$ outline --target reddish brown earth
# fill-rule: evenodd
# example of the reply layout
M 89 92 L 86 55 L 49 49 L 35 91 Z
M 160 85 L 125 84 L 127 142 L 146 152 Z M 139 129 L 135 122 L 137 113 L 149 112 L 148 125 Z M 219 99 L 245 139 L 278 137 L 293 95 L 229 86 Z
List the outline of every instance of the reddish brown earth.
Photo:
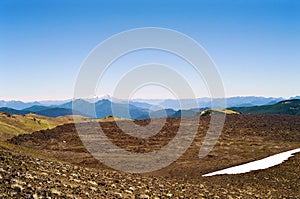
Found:
M 208 193 L 202 197 L 223 196 L 229 194 L 235 197 L 239 196 L 258 197 L 299 197 L 300 195 L 298 188 L 300 184 L 299 176 L 300 172 L 300 158 L 299 153 L 289 160 L 281 165 L 265 170 L 256 171 L 245 174 L 237 175 L 226 175 L 210 177 L 201 177 L 203 174 L 247 162 L 259 159 L 281 152 L 297 148 L 300 146 L 300 116 L 276 115 L 227 115 L 225 125 L 223 131 L 215 147 L 206 157 L 199 159 L 198 154 L 209 123 L 210 117 L 201 117 L 197 134 L 195 140 L 182 157 L 167 167 L 155 172 L 139 175 L 131 175 L 141 178 L 157 179 L 166 180 L 171 184 L 176 182 L 188 185 L 192 197 L 198 194 Z M 10 140 L 10 143 L 38 151 L 46 157 L 50 157 L 55 159 L 84 167 L 92 168 L 109 172 L 114 172 L 95 159 L 85 148 L 80 140 L 75 128 L 74 124 L 67 124 L 50 130 L 35 132 L 29 135 L 21 135 Z M 179 119 L 168 119 L 166 123 L 159 133 L 154 136 L 147 139 L 137 138 L 126 134 L 113 122 L 102 122 L 100 124 L 105 133 L 113 143 L 129 151 L 143 153 L 157 150 L 168 143 L 176 134 L 180 121 Z M 150 121 L 136 121 L 137 124 L 143 125 L 147 125 Z M 165 187 L 161 192 L 174 191 L 171 187 Z M 89 123 L 83 123 L 85 129 L 90 130 Z M 209 192 L 201 192 L 200 184 Z M 130 124 L 130 121 L 122 121 L 125 125 Z M 159 123 L 159 120 L 152 120 L 153 123 Z M 188 118 L 192 121 L 196 118 Z M 157 187 L 154 189 L 161 189 Z

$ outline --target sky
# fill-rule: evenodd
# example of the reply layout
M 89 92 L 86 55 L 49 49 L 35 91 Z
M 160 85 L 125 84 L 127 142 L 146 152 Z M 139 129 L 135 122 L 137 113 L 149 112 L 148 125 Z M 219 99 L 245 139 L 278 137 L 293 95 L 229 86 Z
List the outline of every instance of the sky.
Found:
M 287 97 L 300 95 L 300 1 L 294 0 L 255 0 L 251 1 L 233 0 L 223 1 L 219 0 L 193 1 L 166 0 L 162 1 L 156 0 L 109 0 L 105 1 L 65 0 L 27 0 L 1 0 L 0 8 L 0 100 L 18 100 L 29 101 L 55 99 L 67 99 L 73 97 L 74 86 L 82 64 L 89 54 L 97 45 L 113 35 L 133 28 L 152 27 L 166 28 L 181 32 L 195 40 L 204 48 L 216 65 L 222 79 L 226 96 L 250 96 Z M 154 62 L 168 64 L 185 77 L 193 88 L 197 97 L 203 97 L 209 94 L 202 77 L 196 76 L 190 66 L 176 56 L 156 51 L 146 50 L 141 52 L 137 52 L 120 59 L 114 63 L 100 81 L 96 95 L 111 94 L 114 86 L 127 71 L 139 64 Z M 147 86 L 132 95 L 137 98 L 168 98 L 173 95 L 165 89 L 156 86 Z

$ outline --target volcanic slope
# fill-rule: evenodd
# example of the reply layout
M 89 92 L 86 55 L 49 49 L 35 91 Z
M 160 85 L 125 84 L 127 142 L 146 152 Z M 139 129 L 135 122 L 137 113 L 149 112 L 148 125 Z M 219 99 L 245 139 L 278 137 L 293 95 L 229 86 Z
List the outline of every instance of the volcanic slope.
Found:
M 198 180 L 181 178 L 176 178 L 153 176 L 146 176 L 135 174 L 129 174 L 108 169 L 98 169 L 79 166 L 71 164 L 50 158 L 39 152 L 5 143 L 0 143 L 0 198 L 104 198 L 225 198 L 298 198 L 300 194 L 299 188 L 300 182 L 299 176 L 300 168 L 300 154 L 297 154 L 289 160 L 278 166 L 265 170 L 261 170 L 245 174 L 237 175 L 225 175 L 202 178 Z
M 213 149 L 206 157 L 199 159 L 198 154 L 210 121 L 210 116 L 201 117 L 197 134 L 194 141 L 185 153 L 176 161 L 167 167 L 157 171 L 140 175 L 130 175 L 130 181 L 135 182 L 129 186 L 137 186 L 138 181 L 142 181 L 148 186 L 150 191 L 145 191 L 146 195 L 155 196 L 151 193 L 166 194 L 178 194 L 186 197 L 196 195 L 209 197 L 215 195 L 220 196 L 224 195 L 262 197 L 296 197 L 300 195 L 298 188 L 300 184 L 299 174 L 300 170 L 300 158 L 298 153 L 283 164 L 265 170 L 261 170 L 239 175 L 227 175 L 208 177 L 201 177 L 204 174 L 260 159 L 292 149 L 299 148 L 300 138 L 300 116 L 280 115 L 227 115 L 223 131 L 217 143 Z M 44 130 L 25 135 L 20 135 L 9 140 L 10 145 L 32 150 L 49 158 L 76 165 L 83 169 L 88 173 L 94 169 L 107 172 L 106 177 L 115 172 L 115 175 L 124 175 L 119 172 L 113 171 L 94 158 L 84 147 L 76 131 L 74 124 L 66 124 L 49 130 Z M 173 139 L 180 125 L 180 118 L 169 118 L 161 130 L 155 135 L 147 139 L 137 138 L 124 133 L 115 122 L 98 122 L 110 140 L 118 146 L 132 152 L 145 153 L 159 149 Z M 163 179 L 165 183 L 174 184 L 175 187 L 157 187 L 149 182 L 154 179 Z M 93 133 L 97 133 L 91 127 L 89 122 L 79 124 L 93 137 Z M 134 121 L 135 124 L 146 127 L 150 120 Z M 155 119 L 150 122 L 154 127 L 165 121 L 161 119 Z M 127 129 L 131 127 L 132 121 L 120 121 Z M 112 180 L 123 180 L 128 177 L 113 177 Z M 118 187 L 116 183 L 110 182 L 108 186 Z M 86 183 L 85 177 L 75 177 Z M 189 133 L 189 125 L 182 127 Z M 22 155 L 25 150 L 21 149 L 17 151 Z M 191 117 L 186 120 L 194 120 L 198 118 Z M 142 194 L 133 190 L 133 194 Z M 43 188 L 48 192 L 50 188 Z M 140 179 L 148 179 L 144 181 Z M 182 185 L 186 188 L 180 187 Z
M 159 171 L 152 173 L 153 175 L 175 177 L 197 178 L 206 173 L 249 162 L 292 149 L 299 148 L 300 138 L 300 116 L 280 115 L 228 115 L 221 136 L 213 149 L 205 158 L 199 159 L 198 154 L 208 128 L 210 117 L 201 117 L 197 134 L 193 142 L 183 156 L 169 166 Z M 106 168 L 102 164 L 97 161 L 86 149 L 79 138 L 74 124 L 66 124 L 50 130 L 44 130 L 27 135 L 21 135 L 13 138 L 8 142 L 18 145 L 43 151 L 55 158 L 65 161 L 84 166 Z M 134 137 L 124 133 L 115 122 L 99 122 L 104 132 L 113 143 L 120 147 L 132 152 L 143 153 L 158 150 L 174 138 L 180 125 L 180 119 L 176 118 L 169 118 L 157 134 L 147 139 Z M 79 124 L 87 131 L 91 137 L 98 132 L 91 127 L 89 122 Z M 128 129 L 136 130 L 132 125 L 132 121 L 125 121 L 119 121 Z M 165 120 L 160 119 L 153 119 L 151 123 L 153 129 Z M 147 127 L 149 120 L 142 120 L 134 122 L 136 124 Z M 186 132 L 190 133 L 188 124 L 184 127 Z M 194 120 L 197 118 L 191 117 L 186 120 Z M 180 147 L 180 142 L 177 146 Z

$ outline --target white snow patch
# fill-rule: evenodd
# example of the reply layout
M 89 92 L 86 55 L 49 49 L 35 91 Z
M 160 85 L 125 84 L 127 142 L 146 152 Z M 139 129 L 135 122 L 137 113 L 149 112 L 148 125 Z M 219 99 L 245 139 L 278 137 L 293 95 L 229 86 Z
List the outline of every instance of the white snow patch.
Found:
M 203 175 L 202 176 L 204 177 L 217 175 L 226 174 L 237 174 L 246 173 L 251 171 L 269 168 L 282 163 L 290 158 L 294 153 L 298 153 L 300 152 L 300 148 L 299 148 L 297 149 L 296 149 L 288 151 L 274 155 L 268 157 L 263 159 L 251 162 L 237 166 L 232 167 L 214 172 Z

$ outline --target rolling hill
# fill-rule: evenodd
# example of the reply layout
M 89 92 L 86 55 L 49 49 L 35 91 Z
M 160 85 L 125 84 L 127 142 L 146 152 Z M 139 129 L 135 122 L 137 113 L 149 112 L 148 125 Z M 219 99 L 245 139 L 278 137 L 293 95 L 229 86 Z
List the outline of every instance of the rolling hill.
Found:
M 200 112 L 200 116 L 210 116 L 216 114 L 225 114 L 229 115 L 234 114 L 239 114 L 241 113 L 228 109 L 208 109 L 204 110 Z
M 74 115 L 78 115 L 85 116 L 85 115 L 77 111 L 72 111 L 72 109 L 63 108 L 57 107 L 37 106 L 33 106 L 22 110 L 18 110 L 10 108 L 4 107 L 0 108 L 0 112 L 6 113 L 8 114 L 12 114 L 25 115 L 31 113 L 42 116 L 50 117 L 53 118 L 63 116 Z
M 18 110 L 11 108 L 5 107 L 1 107 L 0 109 L 0 113 L 1 112 L 9 114 L 15 114 L 24 115 L 30 113 L 30 111 L 22 110 Z
M 296 115 L 300 115 L 300 100 L 298 99 L 293 99 L 291 100 L 287 100 L 279 102 L 273 105 L 256 106 L 246 107 L 234 107 L 230 108 L 231 110 L 244 114 L 281 114 Z
M 3 141 L 17 135 L 23 134 L 27 134 L 31 133 L 35 131 L 50 129 L 51 129 L 59 125 L 65 124 L 68 123 L 74 123 L 73 116 L 68 116 L 53 118 L 46 117 L 34 114 L 30 114 L 22 115 L 16 114 L 0 113 L 0 141 Z M 88 118 L 86 118 L 79 116 L 75 116 L 77 117 L 79 121 L 84 121 Z

